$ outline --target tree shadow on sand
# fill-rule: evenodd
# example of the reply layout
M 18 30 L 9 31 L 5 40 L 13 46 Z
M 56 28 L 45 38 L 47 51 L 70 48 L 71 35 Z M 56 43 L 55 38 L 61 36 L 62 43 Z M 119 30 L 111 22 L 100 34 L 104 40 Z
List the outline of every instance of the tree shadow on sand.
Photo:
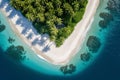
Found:
M 9 2 L 5 0 L 1 0 L 0 4 L 0 8 L 2 8 Z
M 32 39 L 33 33 L 32 32 L 28 34 L 30 35 L 27 36 L 27 39 Z
M 48 52 L 49 51 L 52 44 L 50 44 L 46 45 L 43 49 L 42 52 Z
M 21 25 L 21 27 L 25 28 L 23 30 L 21 33 L 25 35 L 29 29 L 30 30 L 31 29 L 34 30 L 34 33 L 37 34 L 37 31 L 33 28 L 32 23 L 23 16 L 20 11 L 15 10 L 9 3 L 9 1 L 6 1 L 6 0 L 2 0 L 0 4 L 0 8 L 2 9 L 3 8 L 5 7 L 5 11 L 8 12 L 10 11 L 10 14 L 8 15 L 8 18 L 10 18 L 11 19 L 14 18 L 15 16 L 18 16 L 18 18 L 16 22 L 16 25 Z M 6 5 L 7 5 L 7 6 Z M 6 7 L 5 6 L 6 6 Z
M 33 40 L 32 45 L 36 45 L 37 44 L 41 46 L 45 46 L 45 42 L 48 40 L 49 36 L 47 34 L 43 34 L 41 37 L 34 39 L 34 42 Z

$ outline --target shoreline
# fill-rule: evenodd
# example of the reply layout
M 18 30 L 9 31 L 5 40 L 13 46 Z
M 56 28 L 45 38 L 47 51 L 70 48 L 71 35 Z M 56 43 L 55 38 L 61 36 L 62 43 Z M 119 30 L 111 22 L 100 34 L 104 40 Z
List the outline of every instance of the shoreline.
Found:
M 71 35 L 68 37 L 60 48 L 56 48 L 54 43 L 52 42 L 49 42 L 49 39 L 48 42 L 45 44 L 50 44 L 52 43 L 52 45 L 49 51 L 44 53 L 41 51 L 40 50 L 38 46 L 35 46 L 31 45 L 31 41 L 27 39 L 25 35 L 21 34 L 22 28 L 24 28 L 20 26 L 22 25 L 18 25 L 14 22 L 16 22 L 18 18 L 18 16 L 14 16 L 14 18 L 13 19 L 9 19 L 7 16 L 11 13 L 5 11 L 4 8 L 0 11 L 4 14 L 8 21 L 12 29 L 16 34 L 17 35 L 21 38 L 21 40 L 25 42 L 37 55 L 39 57 L 42 59 L 43 59 L 48 62 L 56 65 L 63 65 L 69 62 L 74 55 L 77 54 L 77 53 L 79 49 L 82 45 L 83 42 L 85 38 L 87 33 L 89 30 L 91 26 L 90 25 L 92 22 L 94 18 L 94 15 L 98 6 L 100 1 L 98 0 L 93 0 L 95 1 L 88 0 L 88 2 L 83 18 L 80 22 L 76 24 L 75 28 Z M 36 35 L 35 37 L 37 37 Z M 72 42 L 74 43 L 71 43 Z

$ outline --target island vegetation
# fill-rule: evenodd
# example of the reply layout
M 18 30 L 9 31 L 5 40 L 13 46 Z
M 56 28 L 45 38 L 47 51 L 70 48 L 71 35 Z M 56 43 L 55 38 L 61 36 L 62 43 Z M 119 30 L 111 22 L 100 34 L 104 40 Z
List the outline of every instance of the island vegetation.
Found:
M 82 18 L 85 11 L 85 10 L 88 0 L 10 0 L 10 4 L 16 9 L 20 11 L 28 20 L 32 22 L 33 25 L 40 34 L 44 34 L 45 33 L 49 34 L 51 40 L 55 42 L 57 47 L 58 47 L 63 44 L 64 40 L 73 32 L 75 26 Z

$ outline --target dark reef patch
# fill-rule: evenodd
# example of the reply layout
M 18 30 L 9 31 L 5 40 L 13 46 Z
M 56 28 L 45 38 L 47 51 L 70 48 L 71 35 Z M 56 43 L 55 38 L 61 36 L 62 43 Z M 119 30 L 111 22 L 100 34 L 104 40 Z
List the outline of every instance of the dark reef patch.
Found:
M 100 12 L 100 17 L 106 20 L 106 21 L 110 21 L 114 19 L 113 18 L 111 14 L 110 13 L 102 12 L 101 14 Z
M 1 24 L 0 25 L 0 32 L 4 31 L 6 27 L 5 25 Z
M 8 42 L 11 44 L 16 40 L 11 37 L 9 37 Z
M 104 20 L 100 20 L 99 22 L 99 26 L 103 29 L 107 27 L 107 22 Z
M 94 53 L 97 52 L 101 45 L 100 39 L 98 37 L 94 36 L 89 36 L 89 37 L 86 44 L 89 50 L 90 51 Z
M 67 65 L 60 67 L 60 71 L 64 74 L 71 74 L 76 71 L 76 66 L 72 64 L 68 65 Z
M 115 13 L 119 12 L 119 6 L 120 8 L 119 3 L 120 3 L 119 0 L 109 0 L 107 4 L 106 10 L 107 8 L 110 12 Z
M 99 17 L 100 16 L 103 20 L 100 20 L 99 25 L 102 29 L 106 28 L 109 23 L 113 20 L 113 16 L 109 13 L 104 12 L 100 13 Z
M 89 61 L 91 56 L 92 55 L 88 52 L 89 53 L 84 53 L 80 55 L 81 60 L 87 62 L 85 61 Z
M 25 59 L 25 51 L 23 47 L 19 45 L 18 46 L 10 45 L 12 46 L 8 47 L 6 51 L 8 56 L 9 56 L 13 59 L 19 61 L 21 61 Z

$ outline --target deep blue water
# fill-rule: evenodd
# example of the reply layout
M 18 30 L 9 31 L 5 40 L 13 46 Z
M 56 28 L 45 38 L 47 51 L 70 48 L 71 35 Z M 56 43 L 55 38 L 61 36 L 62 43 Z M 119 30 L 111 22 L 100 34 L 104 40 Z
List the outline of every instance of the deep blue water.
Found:
M 120 4 L 120 0 L 112 0 L 110 1 L 115 1 L 117 2 L 115 6 L 116 6 L 115 9 L 109 11 L 111 12 L 114 19 L 108 26 L 109 30 L 106 37 L 106 41 L 104 45 L 104 47 L 100 53 L 99 57 L 85 70 L 83 72 L 76 75 L 67 77 L 51 76 L 41 74 L 31 70 L 19 64 L 15 63 L 12 62 L 8 57 L 3 54 L 5 54 L 1 47 L 0 50 L 0 80 L 120 80 Z

